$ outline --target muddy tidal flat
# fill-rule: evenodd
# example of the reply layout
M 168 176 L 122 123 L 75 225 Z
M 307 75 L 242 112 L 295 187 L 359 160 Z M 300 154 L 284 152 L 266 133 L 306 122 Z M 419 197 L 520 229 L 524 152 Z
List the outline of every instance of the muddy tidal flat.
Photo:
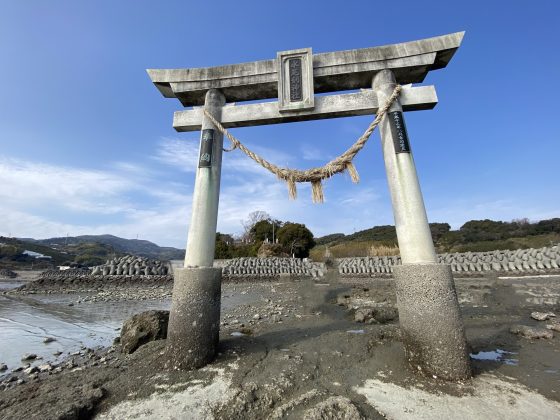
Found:
M 222 313 L 219 354 L 213 363 L 195 372 L 164 371 L 165 339 L 149 343 L 130 355 L 121 354 L 119 343 L 113 343 L 125 318 L 148 309 L 169 309 L 171 288 L 167 286 L 95 290 L 56 290 L 19 293 L 6 280 L 0 287 L 0 369 L 0 419 L 38 418 L 43 419 L 179 419 L 375 419 L 492 418 L 497 419 L 560 418 L 560 317 L 560 276 L 456 278 L 456 285 L 471 351 L 474 379 L 461 383 L 447 383 L 438 378 L 422 376 L 405 364 L 392 279 L 343 279 L 330 271 L 323 278 L 222 284 Z M 36 357 L 23 361 L 24 352 Z

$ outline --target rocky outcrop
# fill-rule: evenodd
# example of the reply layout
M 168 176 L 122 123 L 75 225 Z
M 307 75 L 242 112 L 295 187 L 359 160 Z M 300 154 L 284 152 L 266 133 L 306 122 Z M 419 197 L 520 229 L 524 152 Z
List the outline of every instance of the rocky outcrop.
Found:
M 459 273 L 464 272 L 472 273 L 481 272 L 542 272 L 560 270 L 560 250 L 558 246 L 550 247 L 513 250 L 499 250 L 487 252 L 446 253 L 438 255 L 438 262 L 450 265 L 453 272 Z M 372 276 L 392 273 L 393 266 L 401 264 L 400 256 L 383 256 L 381 257 L 363 257 L 338 259 L 339 267 L 339 273 L 343 276 Z
M 139 286 L 146 287 L 171 287 L 174 278 L 170 275 L 154 276 L 96 276 L 88 275 L 66 276 L 61 272 L 56 275 L 49 275 L 28 283 L 16 289 L 4 292 L 8 294 L 20 292 L 51 291 L 66 292 L 73 292 L 78 290 L 85 291 L 107 290 L 127 288 Z
M 93 267 L 91 274 L 94 275 L 126 275 L 142 275 L 146 276 L 151 275 L 164 275 L 171 274 L 171 270 L 169 262 L 165 262 L 158 260 L 152 260 L 147 258 L 127 255 L 127 256 L 112 259 L 107 261 L 106 264 Z
M 121 348 L 122 352 L 128 354 L 132 353 L 141 346 L 149 342 L 166 338 L 169 319 L 169 311 L 151 310 L 133 316 L 124 322 L 121 332 L 120 339 Z
M 0 278 L 15 278 L 17 277 L 17 273 L 16 273 L 11 270 L 4 268 L 2 269 L 0 269 Z

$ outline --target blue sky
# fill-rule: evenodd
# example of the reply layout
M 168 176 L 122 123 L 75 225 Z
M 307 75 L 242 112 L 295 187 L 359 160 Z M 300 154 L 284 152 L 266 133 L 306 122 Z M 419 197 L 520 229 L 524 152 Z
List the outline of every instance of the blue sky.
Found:
M 361 48 L 420 39 L 465 30 L 464 42 L 447 68 L 430 73 L 423 84 L 435 84 L 440 102 L 434 110 L 406 113 L 407 124 L 430 222 L 448 222 L 456 229 L 469 219 L 508 220 L 525 217 L 535 220 L 560 216 L 558 107 L 560 63 L 558 22 L 560 3 L 553 1 L 466 2 L 426 1 L 377 2 L 373 1 L 236 1 L 150 1 L 0 0 L 0 235 L 41 238 L 54 236 L 109 233 L 129 238 L 147 239 L 162 245 L 183 247 L 186 242 L 199 133 L 176 133 L 172 127 L 172 112 L 181 108 L 179 101 L 163 98 L 150 81 L 144 69 L 201 67 L 275 58 L 277 51 L 308 47 L 318 52 Z M 288 201 L 286 187 L 239 152 L 225 154 L 218 229 L 223 232 L 241 233 L 241 220 L 254 210 L 264 210 L 278 219 L 305 223 L 317 236 L 337 232 L 345 233 L 394 222 L 377 132 L 355 161 L 362 182 L 354 186 L 346 174 L 329 180 L 325 186 L 326 202 L 322 205 L 311 204 L 309 187 L 300 187 L 298 201 Z M 272 162 L 299 168 L 321 165 L 347 148 L 366 129 L 371 117 L 348 118 L 239 129 L 233 133 Z

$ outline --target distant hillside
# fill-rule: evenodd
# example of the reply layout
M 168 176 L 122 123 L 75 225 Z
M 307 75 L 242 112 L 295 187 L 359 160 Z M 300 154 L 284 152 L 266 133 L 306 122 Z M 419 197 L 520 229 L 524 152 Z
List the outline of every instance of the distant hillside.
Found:
M 83 235 L 74 237 L 61 237 L 38 240 L 34 240 L 34 242 L 50 246 L 56 249 L 62 249 L 87 243 L 96 243 L 110 246 L 115 252 L 125 254 L 131 254 L 144 257 L 164 260 L 179 259 L 183 259 L 185 254 L 185 250 L 169 247 L 161 247 L 147 240 L 127 239 L 122 238 L 112 235 Z
M 452 252 L 485 251 L 550 246 L 560 242 L 560 217 L 531 223 L 526 219 L 515 220 L 511 222 L 495 221 L 487 219 L 483 220 L 472 220 L 467 222 L 457 230 L 451 230 L 448 223 L 430 223 L 430 228 L 434 242 L 438 252 Z M 397 246 L 397 240 L 395 226 L 385 225 L 387 226 L 378 226 L 346 235 L 340 233 L 332 234 L 315 239 L 316 247 L 311 251 L 312 259 L 321 260 L 327 246 L 333 257 L 362 256 L 374 255 L 380 248 Z
M 0 267 L 13 268 L 30 267 L 34 267 L 38 269 L 47 268 L 53 265 L 61 265 L 68 261 L 72 261 L 75 256 L 63 250 L 57 250 L 46 245 L 37 243 L 31 240 L 23 240 L 14 238 L 0 237 Z M 32 251 L 52 258 L 50 259 L 37 259 L 31 256 L 24 254 L 24 251 Z

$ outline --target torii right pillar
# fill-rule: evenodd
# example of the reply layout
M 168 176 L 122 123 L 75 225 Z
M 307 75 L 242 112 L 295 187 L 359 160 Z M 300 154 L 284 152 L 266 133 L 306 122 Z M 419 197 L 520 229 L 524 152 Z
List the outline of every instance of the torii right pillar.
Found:
M 459 380 L 468 378 L 472 375 L 465 334 L 450 265 L 438 264 L 414 162 L 407 135 L 400 103 L 398 98 L 380 124 L 380 133 L 402 264 L 393 268 L 396 289 L 399 317 L 406 357 L 412 368 L 428 375 L 449 380 Z M 376 93 L 380 104 L 385 102 L 392 93 L 396 85 L 394 74 L 389 70 L 383 70 L 375 75 L 373 82 L 373 89 Z

